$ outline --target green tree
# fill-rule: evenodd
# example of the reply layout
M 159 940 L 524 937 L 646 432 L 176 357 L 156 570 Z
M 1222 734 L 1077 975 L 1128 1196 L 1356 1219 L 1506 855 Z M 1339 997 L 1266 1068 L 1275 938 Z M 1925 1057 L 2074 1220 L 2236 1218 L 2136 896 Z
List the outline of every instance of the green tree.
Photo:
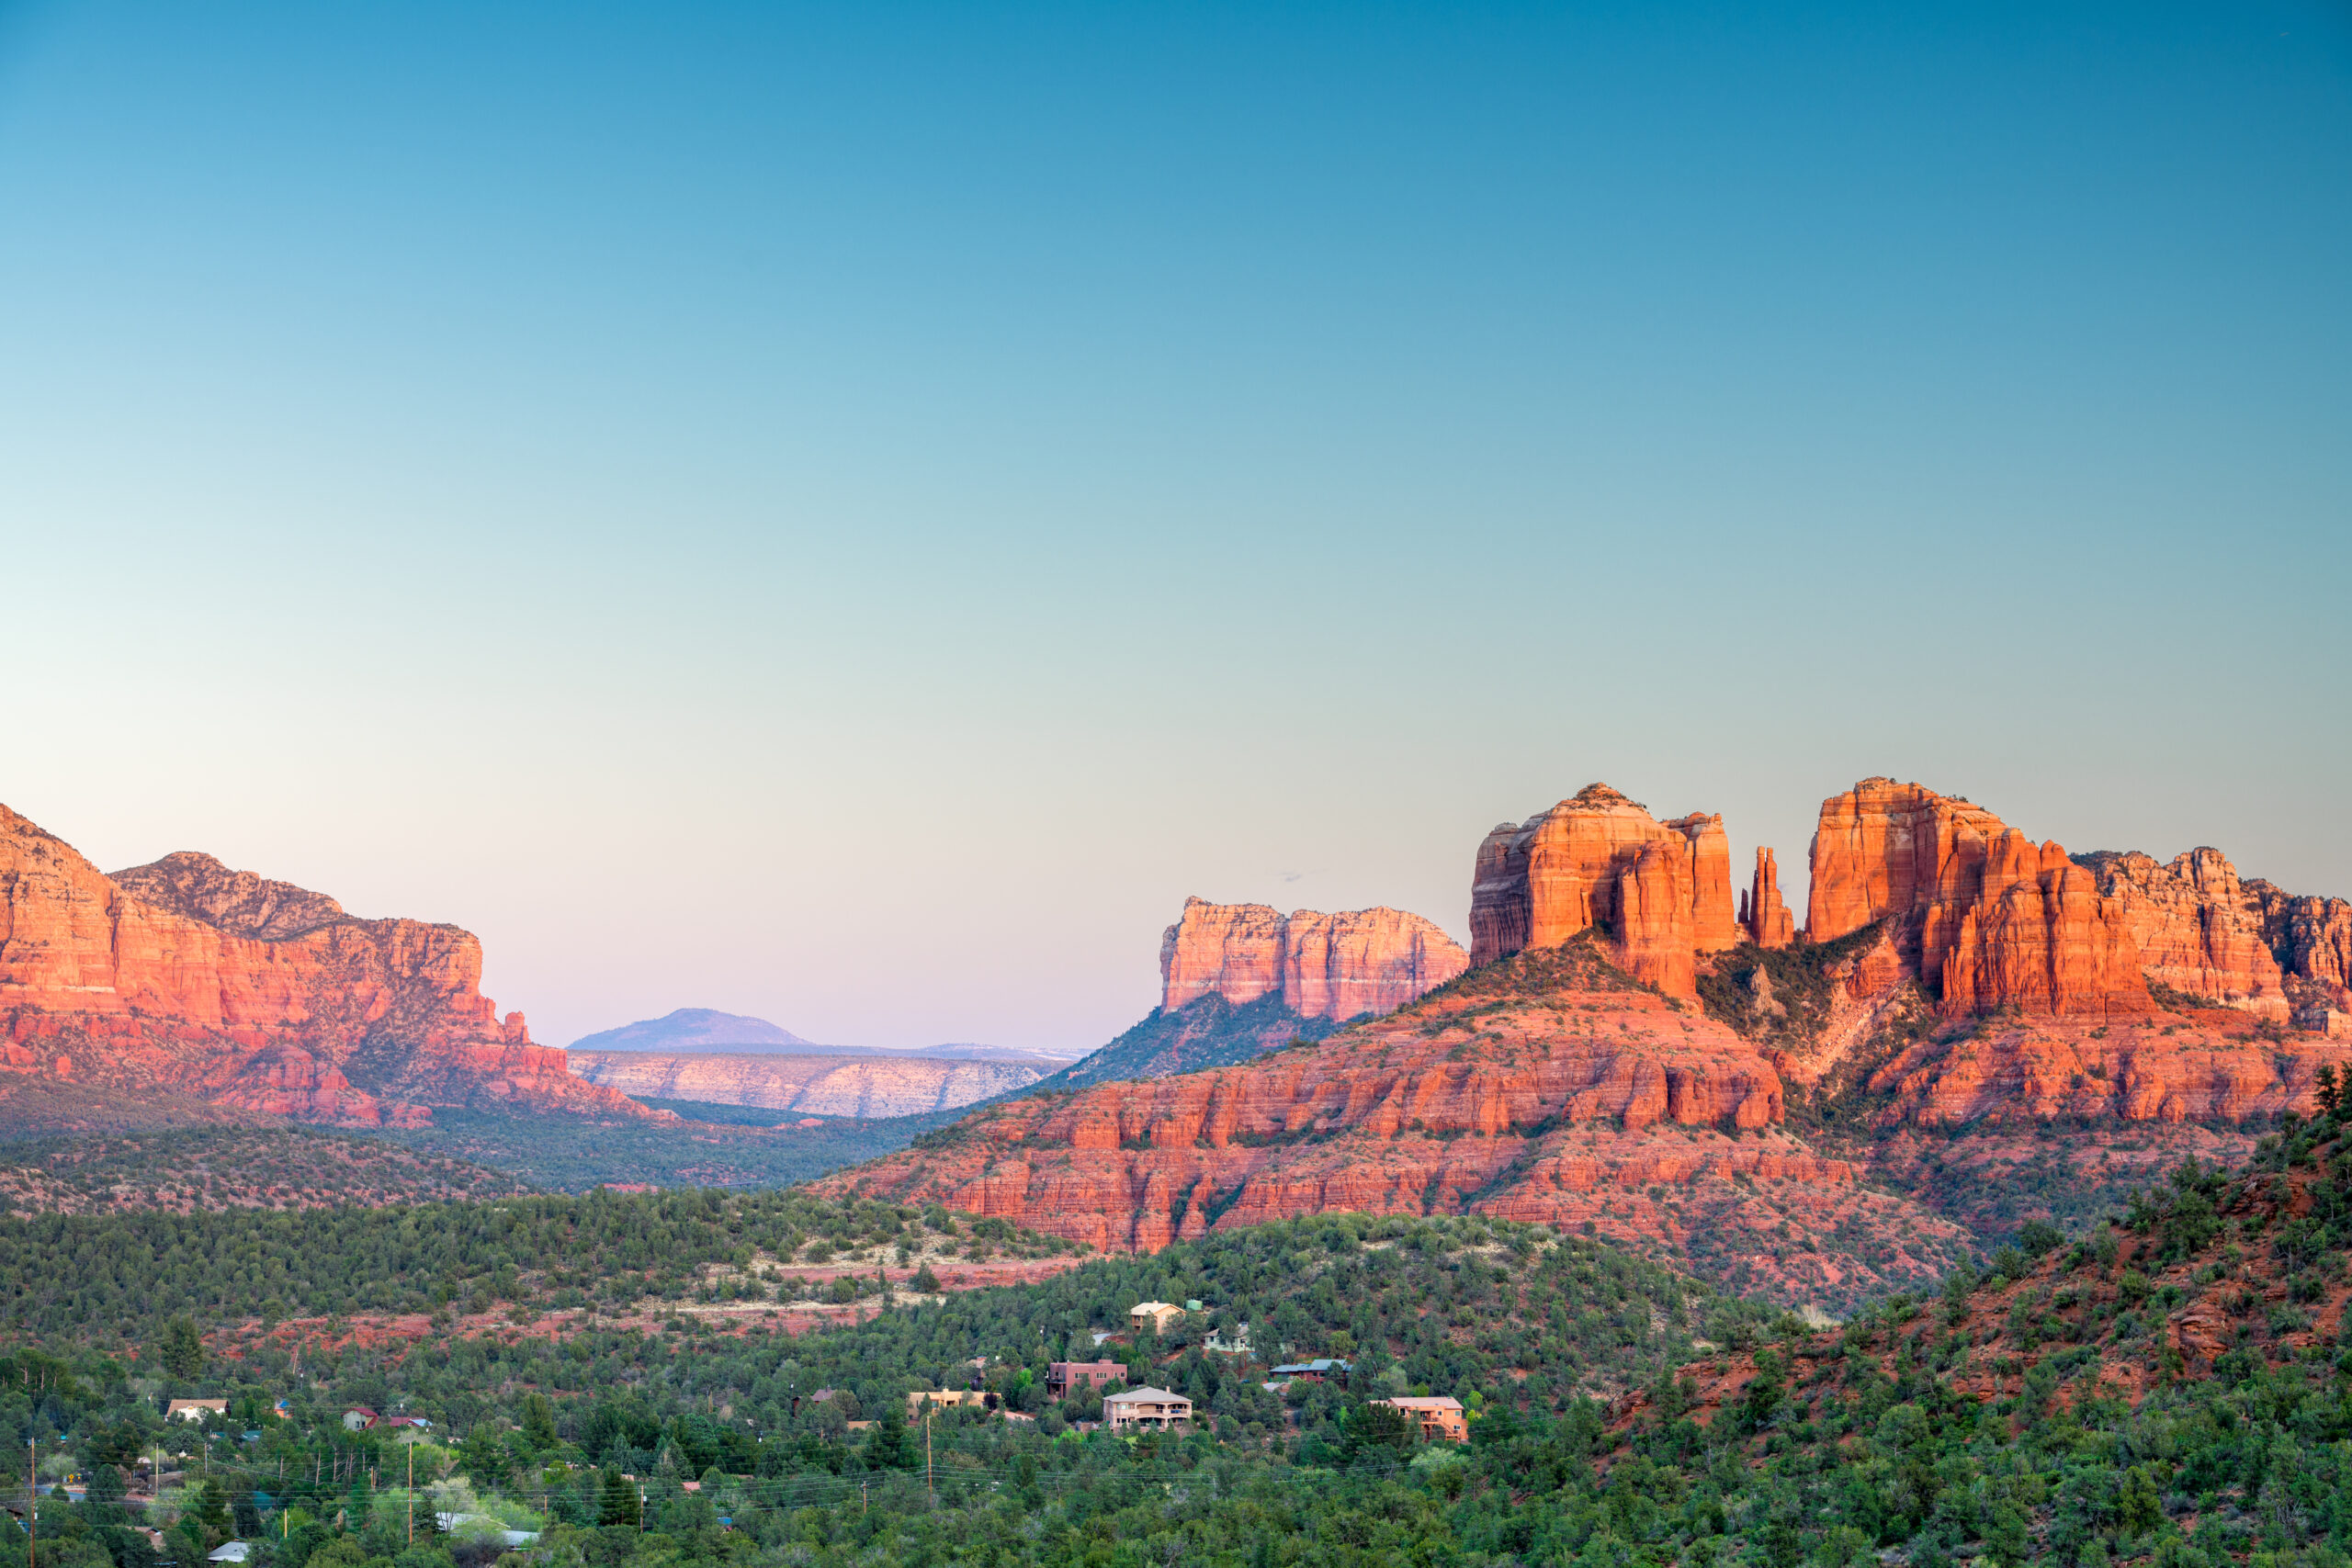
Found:
M 201 1374 L 205 1354 L 202 1337 L 192 1318 L 183 1314 L 168 1319 L 164 1325 L 154 1350 L 156 1361 L 170 1376 L 183 1380 L 194 1380 Z

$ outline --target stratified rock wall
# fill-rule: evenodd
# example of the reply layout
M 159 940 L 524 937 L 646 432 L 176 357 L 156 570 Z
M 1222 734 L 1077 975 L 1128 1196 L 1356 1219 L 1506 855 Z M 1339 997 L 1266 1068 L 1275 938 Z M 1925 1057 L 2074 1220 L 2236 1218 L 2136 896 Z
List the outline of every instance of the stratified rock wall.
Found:
M 1333 914 L 1303 909 L 1284 916 L 1263 905 L 1217 905 L 1188 897 L 1180 921 L 1165 930 L 1161 944 L 1162 1012 L 1173 1013 L 1201 997 L 1214 993 L 1240 1007 L 1273 995 L 1301 1017 L 1338 1020 L 1391 1011 L 1464 972 L 1468 961 L 1460 945 L 1422 917 L 1384 907 Z
M 2248 899 L 2260 911 L 2266 942 L 2285 972 L 2288 985 L 2308 993 L 2306 1002 L 2339 1010 L 2352 1009 L 2352 903 L 2344 899 L 2289 895 L 2264 880 L 2245 884 Z
M 1815 942 L 1830 941 L 1878 920 L 1888 920 L 1898 953 L 1951 1014 L 2004 1006 L 2089 1018 L 2142 1016 L 2152 1010 L 2125 907 L 2098 894 L 2096 877 L 2071 863 L 2054 841 L 2038 847 L 1982 807 L 1911 784 L 1875 777 L 1824 802 L 1812 848 L 1812 878 L 1806 934 Z
M 484 1105 L 641 1115 L 629 1100 L 571 1077 L 560 1052 L 534 1045 L 519 1011 L 500 1017 L 481 991 L 481 943 L 462 929 L 403 919 L 357 920 L 324 896 L 226 868 L 210 857 L 184 852 L 109 879 L 62 840 L 0 806 L 0 1016 L 7 1034 L 0 1066 L 123 1087 L 157 1085 L 274 1114 L 366 1124 L 424 1119 L 426 1105 Z
M 864 1118 L 890 1117 L 959 1108 L 1026 1088 L 1045 1076 L 1034 1067 L 1007 1063 L 918 1057 L 883 1058 L 868 1055 L 628 1052 L 574 1048 L 567 1054 L 572 1069 L 583 1079 L 635 1097 L 758 1107 L 798 1113 Z
M 2100 891 L 2123 905 L 2137 945 L 2139 961 L 2148 979 L 2180 992 L 2284 1020 L 2288 1010 L 2280 965 L 2267 939 L 2263 908 L 2220 851 L 2201 846 L 2162 864 L 2144 853 L 2105 852 L 2075 857 L 2096 875 Z

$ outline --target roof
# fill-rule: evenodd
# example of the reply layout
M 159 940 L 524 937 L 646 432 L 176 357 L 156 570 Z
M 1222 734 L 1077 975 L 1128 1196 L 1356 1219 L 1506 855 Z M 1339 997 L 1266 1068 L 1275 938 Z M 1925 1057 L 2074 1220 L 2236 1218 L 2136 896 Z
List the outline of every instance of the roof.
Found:
M 1463 1407 L 1458 1400 L 1448 1396 L 1396 1396 L 1381 1402 L 1403 1410 L 1446 1410 L 1460 1411 Z
M 1329 1358 L 1321 1358 L 1310 1361 L 1283 1364 L 1271 1369 L 1272 1374 L 1327 1371 L 1335 1369 L 1351 1369 L 1351 1362 L 1345 1359 Z
M 251 1552 L 251 1544 L 245 1541 L 233 1540 L 225 1542 L 211 1551 L 207 1560 L 216 1562 L 245 1562 Z
M 1130 1314 L 1141 1312 L 1181 1311 L 1172 1303 L 1158 1301 L 1148 1301 L 1136 1303 L 1129 1309 Z
M 1105 1396 L 1105 1404 L 1136 1403 L 1191 1403 L 1189 1397 L 1164 1390 L 1148 1386 Z
M 225 1412 L 228 1403 L 226 1398 L 197 1398 L 193 1399 L 175 1399 L 169 1402 L 166 1415 L 190 1409 L 200 1409 L 217 1412 Z

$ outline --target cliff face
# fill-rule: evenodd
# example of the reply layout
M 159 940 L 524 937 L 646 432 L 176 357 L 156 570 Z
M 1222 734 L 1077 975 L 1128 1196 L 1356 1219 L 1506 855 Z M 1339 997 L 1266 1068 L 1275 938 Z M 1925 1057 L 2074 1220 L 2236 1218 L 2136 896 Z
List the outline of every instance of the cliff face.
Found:
M 1515 828 L 1506 822 L 1488 832 L 1474 863 L 1471 963 L 1477 966 L 1522 951 L 1552 947 L 1597 924 L 1616 931 L 1621 966 L 1673 997 L 1694 998 L 1693 966 L 1696 954 L 1730 950 L 1740 940 L 1721 817 L 1702 814 L 1661 823 L 1608 784 L 1595 784 Z
M 459 928 L 401 919 L 357 920 L 327 897 L 228 869 L 208 856 L 183 852 L 108 878 L 60 840 L 0 807 L 0 1017 L 6 1034 L 0 1067 L 120 1088 L 193 1090 L 216 1102 L 310 1120 L 363 1124 L 427 1121 L 432 1104 L 642 1115 L 626 1098 L 571 1077 L 560 1053 L 532 1044 L 520 1012 L 499 1017 L 480 988 L 481 944 Z
M 2260 913 L 2266 943 L 2285 972 L 2285 985 L 2303 1004 L 2341 1010 L 2352 1008 L 2352 903 L 2343 899 L 2292 896 L 2259 879 L 2245 884 L 2245 897 Z
M 1162 1011 L 1170 1014 L 1212 993 L 1238 1007 L 1272 996 L 1299 1017 L 1339 1020 L 1388 1012 L 1463 973 L 1468 961 L 1459 945 L 1426 919 L 1384 907 L 1334 914 L 1302 909 L 1284 916 L 1263 905 L 1216 905 L 1188 897 L 1180 921 L 1166 930 L 1161 945 Z
M 2002 1006 L 2096 1019 L 2146 1016 L 2152 1010 L 2126 906 L 2099 893 L 2095 875 L 2072 863 L 2054 840 L 2038 846 L 1981 807 L 1877 777 L 1824 802 L 1812 850 L 1812 885 L 1806 934 L 1813 942 L 1830 942 L 1873 922 L 1887 921 L 1898 953 L 1951 1015 Z
M 584 1080 L 638 1097 L 761 1107 L 812 1114 L 868 1118 L 890 1117 L 958 1108 L 1026 1088 L 1044 1076 L 1035 1068 L 1003 1063 L 914 1057 L 888 1059 L 862 1055 L 624 1052 L 573 1048 L 567 1054 L 572 1070 Z
M 2139 852 L 2104 852 L 2076 858 L 2096 875 L 2100 892 L 2121 902 L 2137 945 L 2140 962 L 2148 979 L 2182 992 L 2283 1020 L 2288 1010 L 2280 965 L 2267 942 L 2263 908 L 2242 884 L 2233 866 L 2219 851 L 2208 847 L 2188 851 L 2165 864 Z
M 1778 883 L 1776 856 L 1771 849 L 1760 847 L 1756 851 L 1756 863 L 1748 894 L 1744 896 L 1738 921 L 1750 940 L 1764 949 L 1781 949 L 1792 944 L 1795 935 L 1792 915 L 1783 901 Z
M 1781 1080 L 1767 1056 L 1723 1025 L 1635 985 L 1592 936 L 1498 962 L 1383 1018 L 1241 1066 L 1000 1102 L 901 1153 L 822 1180 L 820 1189 L 949 1203 L 1108 1248 L 1150 1250 L 1207 1230 L 1322 1211 L 1479 1213 L 1578 1225 L 1643 1246 L 1665 1238 L 1798 1292 L 1836 1292 L 1931 1276 L 1954 1257 L 1960 1229 L 1863 1185 L 1850 1162 L 1818 1156 L 1784 1134 Z M 1770 1182 L 1776 1201 L 1860 1241 L 1804 1251 L 1747 1245 L 1770 1222 L 1736 1220 Z

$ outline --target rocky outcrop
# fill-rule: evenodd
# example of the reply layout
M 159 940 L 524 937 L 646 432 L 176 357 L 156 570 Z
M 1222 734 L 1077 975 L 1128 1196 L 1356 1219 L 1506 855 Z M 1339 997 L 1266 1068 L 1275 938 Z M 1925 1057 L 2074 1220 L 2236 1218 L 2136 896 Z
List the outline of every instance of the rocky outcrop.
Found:
M 2125 906 L 2099 893 L 2095 875 L 2073 863 L 2054 841 L 2038 846 L 1984 808 L 1911 784 L 1874 777 L 1823 803 L 1813 847 L 1807 938 L 1824 943 L 1880 920 L 1887 921 L 1898 953 L 1951 1015 L 2002 1007 L 2096 1019 L 2145 1016 L 2152 1009 Z
M 1284 916 L 1263 905 L 1216 905 L 1188 897 L 1180 921 L 1165 930 L 1161 944 L 1162 1012 L 1172 1013 L 1212 993 L 1238 1007 L 1272 996 L 1299 1017 L 1338 1020 L 1388 1012 L 1463 973 L 1468 959 L 1457 943 L 1422 917 L 1382 907 L 1334 914 L 1302 909 Z
M 108 878 L 60 840 L 0 807 L 0 1067 L 137 1090 L 147 1086 L 195 1091 L 217 1102 L 311 1120 L 364 1124 L 425 1120 L 433 1104 L 643 1115 L 626 1098 L 571 1077 L 560 1052 L 534 1045 L 519 1011 L 501 1017 L 480 990 L 481 953 L 478 939 L 458 928 L 404 919 L 356 919 L 327 897 L 226 868 L 208 855 L 182 852 Z
M 1497 967 L 1484 984 L 1451 988 L 1378 1021 L 1358 1023 L 1310 1049 L 1281 1053 L 1244 1066 L 1001 1102 L 911 1149 L 826 1183 L 950 1203 L 1107 1247 L 1152 1249 L 1207 1227 L 1328 1209 L 1457 1210 L 1558 1147 L 1567 1128 L 1601 1122 L 1634 1133 L 1652 1126 L 1763 1130 L 1782 1118 L 1781 1087 L 1770 1064 L 1735 1034 L 1634 985 L 1589 942 L 1558 953 L 1532 953 Z
M 585 1081 L 612 1088 L 633 1097 L 769 1108 L 808 1114 L 867 1118 L 891 1117 L 959 1108 L 1026 1088 L 1045 1076 L 1037 1068 L 996 1062 L 912 1057 L 887 1059 L 865 1055 L 626 1052 L 575 1048 L 567 1053 L 572 1070 Z
M 2075 858 L 2095 874 L 2101 893 L 2122 903 L 2145 977 L 2178 992 L 2283 1020 L 2288 1010 L 2280 965 L 2266 937 L 2264 911 L 2221 851 L 2200 846 L 2163 863 L 2137 852 L 2101 852 Z
M 1474 865 L 1471 963 L 1477 966 L 1522 951 L 1553 947 L 1596 925 L 1613 931 L 1623 966 L 1677 998 L 1696 996 L 1690 978 L 1696 954 L 1728 950 L 1740 940 L 1721 817 L 1702 814 L 1661 823 L 1608 784 L 1595 784 L 1521 825 L 1500 824 L 1482 842 Z
M 1782 900 L 1778 883 L 1776 859 L 1772 849 L 1760 847 L 1756 851 L 1756 863 L 1749 892 L 1743 895 L 1738 919 L 1750 940 L 1764 949 L 1781 949 L 1793 943 L 1795 933 L 1792 915 Z
M 2352 1010 L 2352 903 L 2342 899 L 2289 895 L 2264 880 L 2244 884 L 2247 901 L 2259 911 L 2265 941 L 2284 973 L 2284 983 L 2305 1010 Z

